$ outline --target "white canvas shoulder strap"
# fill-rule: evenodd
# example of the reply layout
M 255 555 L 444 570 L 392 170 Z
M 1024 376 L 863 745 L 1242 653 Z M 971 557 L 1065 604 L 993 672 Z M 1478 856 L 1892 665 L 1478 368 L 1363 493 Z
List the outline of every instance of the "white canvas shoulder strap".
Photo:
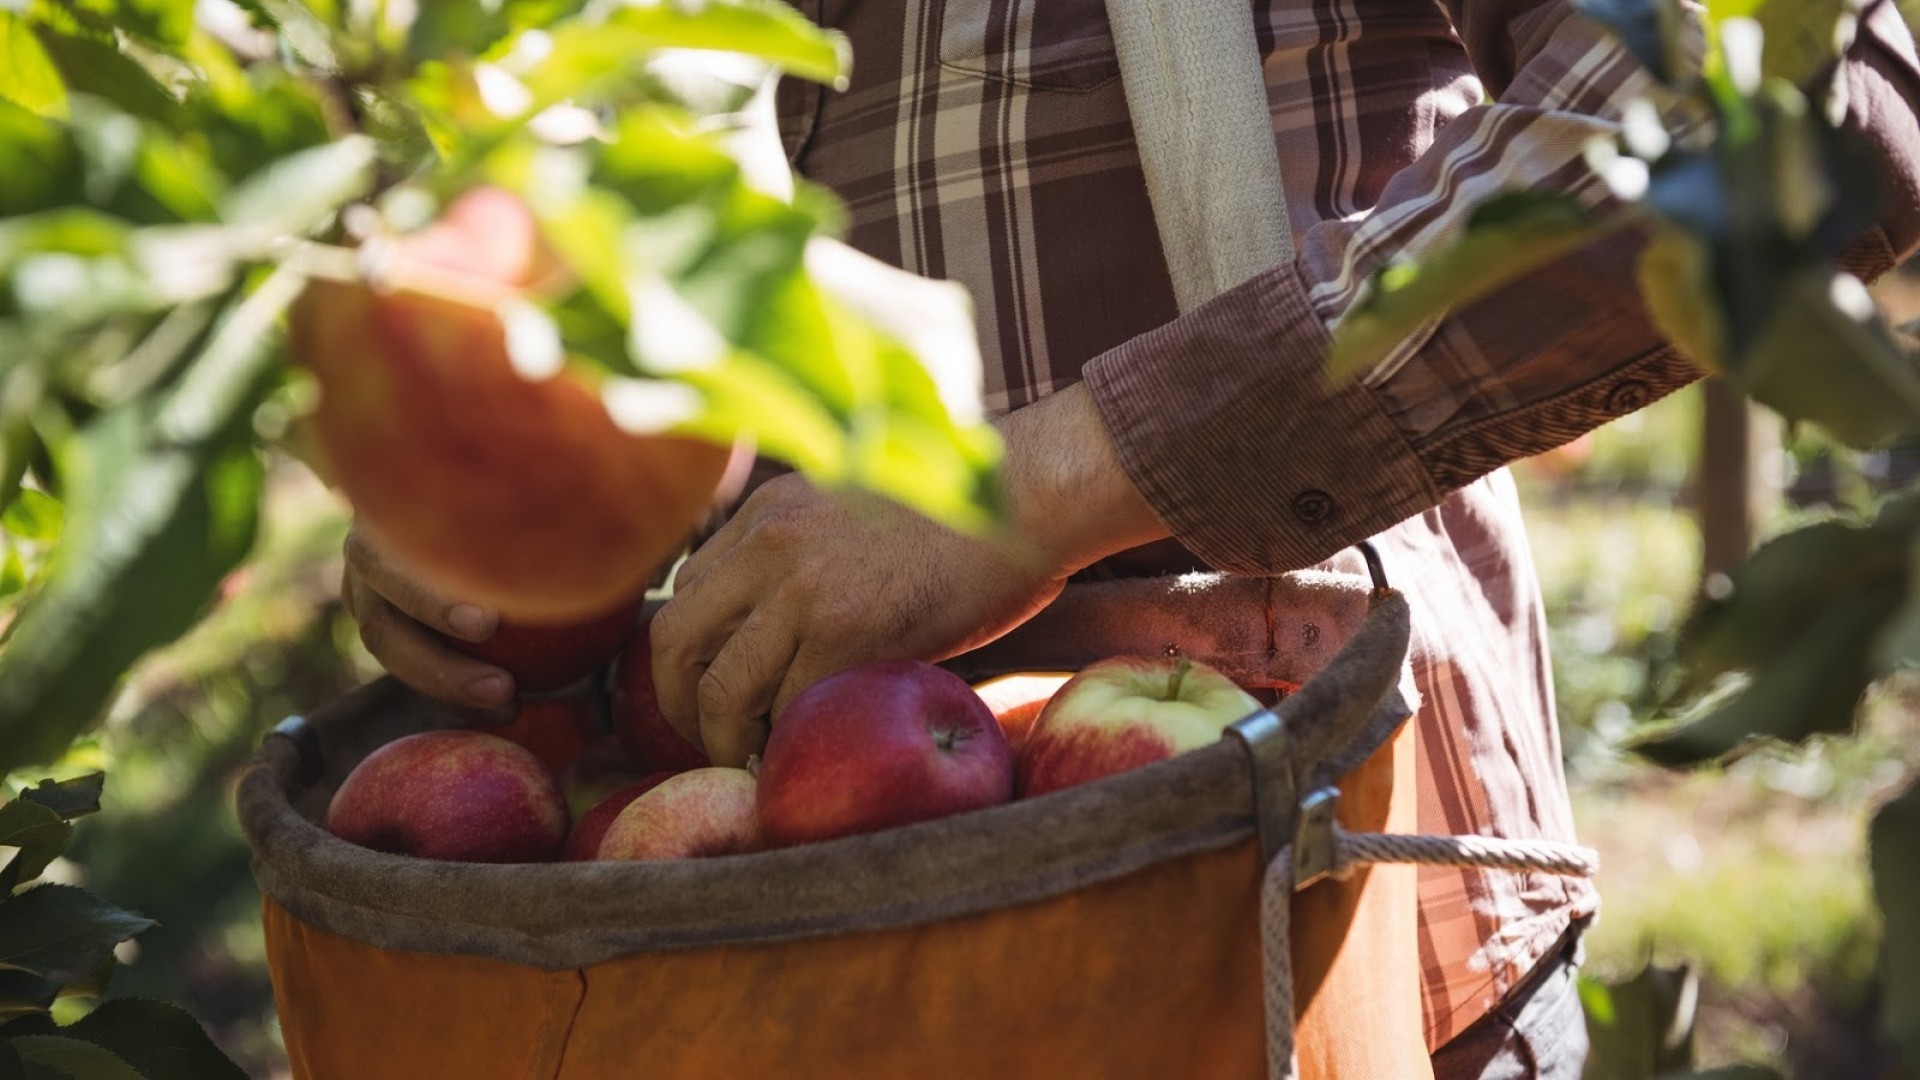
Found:
M 1180 310 L 1187 311 L 1274 265 L 1291 261 L 1293 256 L 1250 0 L 1105 0 L 1149 194 Z

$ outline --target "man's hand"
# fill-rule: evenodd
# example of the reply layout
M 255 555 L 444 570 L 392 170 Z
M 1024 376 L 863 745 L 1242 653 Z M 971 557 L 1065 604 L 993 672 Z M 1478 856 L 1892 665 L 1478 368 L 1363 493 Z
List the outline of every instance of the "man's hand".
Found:
M 448 703 L 491 711 L 502 709 L 513 699 L 513 677 L 499 668 L 464 655 L 434 636 L 428 629 L 468 641 L 485 641 L 494 631 L 499 620 L 493 612 L 442 595 L 384 557 L 356 527 L 347 537 L 341 595 L 344 605 L 358 622 L 363 645 L 387 670 L 417 691 Z
M 765 741 L 764 716 L 777 716 L 795 693 L 827 674 L 872 659 L 939 660 L 985 644 L 1028 619 L 1056 596 L 1070 573 L 1106 554 L 1167 535 L 1119 466 L 1089 396 L 1078 386 L 1009 416 L 1000 425 L 1008 451 L 1003 473 L 1018 541 L 1010 545 L 956 534 L 899 507 L 870 498 L 823 494 L 797 475 L 776 478 L 753 494 L 731 521 L 689 558 L 677 576 L 674 597 L 652 621 L 655 686 L 664 716 L 720 764 L 740 764 Z

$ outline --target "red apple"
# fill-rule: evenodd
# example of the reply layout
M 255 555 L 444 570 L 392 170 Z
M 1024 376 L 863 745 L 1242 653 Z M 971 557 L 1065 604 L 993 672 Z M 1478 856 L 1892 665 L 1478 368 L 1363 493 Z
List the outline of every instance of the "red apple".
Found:
M 770 846 L 784 846 L 879 830 L 1008 802 L 1013 792 L 1013 755 L 993 713 L 962 679 L 939 667 L 915 661 L 884 661 L 859 665 L 821 679 L 797 694 L 777 720 L 764 750 L 760 776 L 760 824 Z
M 646 770 L 682 771 L 708 766 L 709 760 L 703 751 L 688 740 L 661 715 L 654 686 L 649 619 L 642 622 L 630 640 L 615 669 L 612 698 L 612 728 L 636 763 Z
M 1072 672 L 1019 672 L 1001 676 L 976 684 L 972 687 L 993 713 L 1017 758 L 1026 738 L 1050 699 L 1072 676 Z
M 499 863 L 549 861 L 559 854 L 568 829 L 568 810 L 554 781 L 533 753 L 505 739 L 475 731 L 450 730 L 416 734 L 395 740 L 371 752 L 346 778 L 329 804 L 325 827 L 341 839 L 376 850 L 431 859 Z
M 760 847 L 755 811 L 756 781 L 745 769 L 708 767 L 671 775 L 627 805 L 610 824 L 596 854 L 601 860 L 648 860 L 690 858 L 745 853 Z
M 607 831 L 619 814 L 633 801 L 675 774 L 662 772 L 653 774 L 602 799 L 580 816 L 568 836 L 562 856 L 565 861 L 586 861 L 595 859 Z
M 488 729 L 487 733 L 504 738 L 530 751 L 557 780 L 578 761 L 601 733 L 595 702 L 587 698 L 535 698 L 518 702 L 514 720 L 507 725 Z
M 1227 677 L 1204 664 L 1178 658 L 1114 657 L 1087 666 L 1056 692 L 1029 733 L 1017 765 L 1018 788 L 1022 797 L 1044 794 L 1159 761 L 1219 740 L 1223 729 L 1262 708 L 1259 702 Z
M 550 693 L 576 683 L 613 660 L 634 630 L 642 601 L 638 598 L 605 614 L 582 621 L 554 624 L 540 624 L 502 620 L 488 639 L 477 643 L 449 637 L 445 640 L 461 652 L 505 669 L 514 678 L 516 691 L 522 694 Z

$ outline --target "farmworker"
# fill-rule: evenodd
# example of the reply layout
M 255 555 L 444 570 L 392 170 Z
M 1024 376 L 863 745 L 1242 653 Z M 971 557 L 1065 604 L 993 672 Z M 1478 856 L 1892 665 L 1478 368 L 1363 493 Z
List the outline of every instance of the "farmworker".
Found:
M 888 4 L 795 0 L 806 16 L 848 34 L 858 63 L 844 93 L 789 79 L 779 89 L 781 133 L 793 167 L 846 200 L 854 247 L 918 274 L 959 281 L 972 291 L 985 365 L 985 401 L 1005 442 L 1007 506 L 1032 549 L 1021 557 L 870 502 L 826 496 L 795 475 L 767 479 L 686 562 L 653 631 L 661 708 L 719 763 L 742 763 L 794 692 L 835 669 L 877 658 L 946 659 L 1018 626 L 1075 581 L 1208 570 L 1263 576 L 1320 564 L 1370 536 L 1414 608 L 1421 832 L 1573 840 L 1540 598 L 1507 463 L 1555 447 L 1688 384 L 1702 373 L 1666 343 L 1639 301 L 1634 267 L 1645 233 L 1615 233 L 1452 314 L 1366 378 L 1323 390 L 1328 334 L 1384 262 L 1442 249 L 1480 200 L 1509 189 L 1564 191 L 1592 204 L 1608 197 L 1582 155 L 1590 138 L 1615 131 L 1626 103 L 1655 94 L 1651 79 L 1603 29 L 1562 0 L 1308 0 L 1253 5 L 1277 157 L 1297 257 L 1182 315 L 1176 311 L 1102 0 Z M 1579 1077 L 1587 1041 L 1574 980 L 1580 934 L 1598 907 L 1588 881 L 1496 870 L 1423 868 L 1418 935 L 1428 1042 L 1440 1080 Z M 1920 63 L 1895 6 L 1877 3 L 1860 26 L 1843 70 L 1849 123 L 1875 150 L 1884 196 L 1877 224 L 1852 240 L 1842 264 L 1869 279 L 1920 245 Z M 512 689 L 480 663 L 383 629 L 389 670 L 471 704 L 501 704 Z M 491 619 L 404 579 L 360 546 L 349 546 L 348 586 L 386 595 L 373 619 Z

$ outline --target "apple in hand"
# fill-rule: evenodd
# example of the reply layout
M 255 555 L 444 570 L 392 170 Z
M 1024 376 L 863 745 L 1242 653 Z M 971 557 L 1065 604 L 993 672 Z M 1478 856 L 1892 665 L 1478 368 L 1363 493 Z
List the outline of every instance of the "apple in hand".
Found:
M 444 639 L 458 651 L 507 670 L 513 677 L 518 694 L 550 693 L 578 682 L 611 661 L 633 634 L 642 603 L 638 598 L 602 615 L 582 621 L 553 624 L 531 623 L 503 619 L 489 638 L 478 643 L 450 637 Z
M 759 848 L 759 832 L 755 815 L 756 781 L 746 769 L 709 767 L 673 774 L 632 801 L 614 818 L 599 846 L 597 856 L 600 860 L 651 860 L 689 858 L 745 853 Z
M 819 680 L 796 695 L 776 721 L 764 751 L 760 775 L 760 825 L 769 846 L 785 846 L 874 831 L 1008 802 L 1013 792 L 1013 754 L 993 713 L 961 678 L 937 666 L 916 661 L 883 661 L 857 665 Z
M 341 839 L 376 850 L 431 859 L 503 863 L 549 861 L 559 854 L 568 830 L 568 812 L 556 783 L 533 753 L 505 739 L 476 731 L 449 730 L 408 735 L 374 750 L 349 775 L 333 796 L 326 817 L 326 828 Z
M 612 724 L 614 732 L 638 766 L 645 770 L 682 771 L 707 766 L 710 762 L 703 750 L 691 743 L 665 719 L 659 708 L 653 678 L 650 618 L 640 625 L 630 640 L 615 669 L 612 698 Z
M 1041 795 L 1163 760 L 1218 740 L 1225 728 L 1261 709 L 1261 704 L 1237 684 L 1207 665 L 1181 658 L 1113 657 L 1085 667 L 1054 694 L 1027 737 L 1016 768 L 1021 797 Z
M 601 844 L 609 828 L 621 812 L 635 800 L 675 774 L 661 771 L 644 778 L 600 800 L 579 817 L 568 836 L 561 858 L 566 861 L 586 861 L 596 859 Z

